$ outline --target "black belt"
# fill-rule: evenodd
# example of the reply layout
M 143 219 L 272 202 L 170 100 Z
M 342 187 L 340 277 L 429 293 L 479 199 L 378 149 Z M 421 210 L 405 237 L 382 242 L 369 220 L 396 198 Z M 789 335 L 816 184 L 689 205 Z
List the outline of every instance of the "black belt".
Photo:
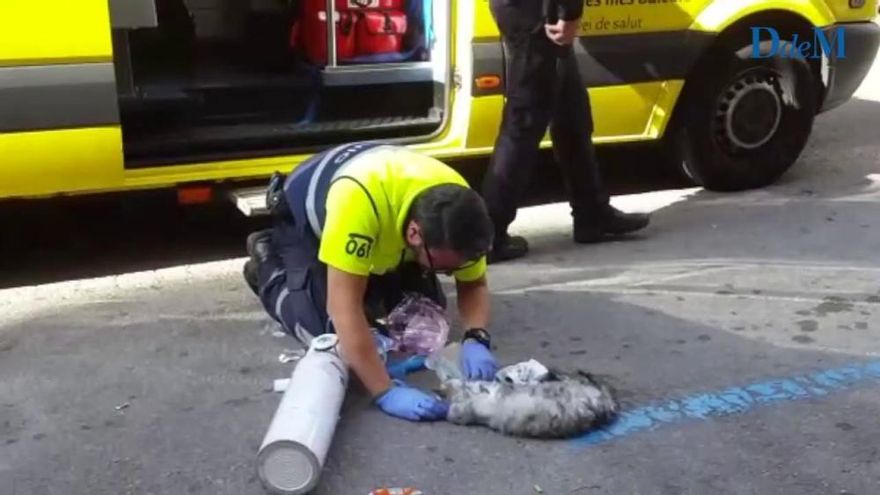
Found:
M 285 220 L 292 221 L 293 219 L 284 191 L 285 176 L 276 170 L 270 178 L 266 193 L 266 205 L 267 209 L 272 216 Z

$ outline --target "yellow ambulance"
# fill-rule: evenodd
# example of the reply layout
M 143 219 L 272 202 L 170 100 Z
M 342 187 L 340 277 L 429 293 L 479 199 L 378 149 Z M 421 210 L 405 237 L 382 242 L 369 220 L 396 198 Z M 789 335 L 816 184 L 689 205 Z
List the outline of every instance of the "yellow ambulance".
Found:
M 343 141 L 381 139 L 404 144 L 454 164 L 473 164 L 492 152 L 502 113 L 505 60 L 497 29 L 485 0 L 5 0 L 0 3 L 0 200 L 166 188 L 177 189 L 182 202 L 197 202 L 231 194 L 247 214 L 260 212 L 258 187 L 274 171 L 287 172 L 315 151 Z M 695 181 L 713 190 L 736 190 L 770 184 L 795 162 L 809 137 L 815 115 L 847 102 L 870 68 L 878 48 L 877 0 L 586 0 L 581 35 L 574 47 L 593 102 L 597 145 L 644 141 L 666 142 Z

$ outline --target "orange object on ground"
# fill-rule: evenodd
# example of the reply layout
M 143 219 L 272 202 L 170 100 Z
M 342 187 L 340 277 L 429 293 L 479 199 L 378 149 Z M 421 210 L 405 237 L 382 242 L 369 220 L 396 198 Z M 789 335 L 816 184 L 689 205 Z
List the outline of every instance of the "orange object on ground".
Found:
M 381 488 L 373 491 L 368 495 L 424 495 L 423 492 L 417 489 L 407 487 L 409 488 Z

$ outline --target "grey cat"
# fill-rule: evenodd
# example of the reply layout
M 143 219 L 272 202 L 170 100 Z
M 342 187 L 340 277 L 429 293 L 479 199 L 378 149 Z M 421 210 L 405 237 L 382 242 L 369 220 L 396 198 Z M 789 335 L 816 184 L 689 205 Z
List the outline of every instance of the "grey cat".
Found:
M 451 402 L 447 421 L 462 425 L 482 424 L 507 435 L 540 438 L 563 438 L 578 435 L 609 422 L 617 415 L 619 408 L 617 401 L 609 387 L 600 383 L 591 375 L 581 370 L 571 374 L 552 369 L 548 376 L 538 383 L 516 384 L 499 381 L 485 382 L 464 382 L 458 379 L 451 379 L 443 382 L 441 392 Z

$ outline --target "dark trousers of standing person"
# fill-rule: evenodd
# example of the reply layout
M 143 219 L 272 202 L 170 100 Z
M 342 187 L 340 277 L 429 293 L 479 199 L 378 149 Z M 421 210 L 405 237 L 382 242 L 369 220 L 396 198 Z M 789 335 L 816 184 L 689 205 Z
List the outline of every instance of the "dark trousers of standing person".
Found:
M 605 230 L 631 230 L 635 225 L 608 227 L 609 221 L 621 220 L 625 223 L 643 223 L 644 219 L 613 218 L 619 214 L 609 206 L 609 197 L 601 181 L 598 162 L 592 141 L 593 123 L 590 101 L 572 46 L 558 46 L 545 35 L 542 2 L 535 0 L 491 0 L 490 8 L 501 33 L 505 52 L 505 103 L 500 131 L 483 185 L 483 195 L 496 228 L 496 250 L 511 249 L 503 243 L 512 241 L 506 230 L 515 218 L 520 201 L 540 159 L 540 143 L 549 125 L 555 158 L 562 171 L 574 219 L 574 237 L 577 242 L 596 242 Z M 527 249 L 524 239 L 519 238 L 520 246 L 511 247 L 520 253 L 498 253 L 495 258 L 506 259 L 523 255 Z

